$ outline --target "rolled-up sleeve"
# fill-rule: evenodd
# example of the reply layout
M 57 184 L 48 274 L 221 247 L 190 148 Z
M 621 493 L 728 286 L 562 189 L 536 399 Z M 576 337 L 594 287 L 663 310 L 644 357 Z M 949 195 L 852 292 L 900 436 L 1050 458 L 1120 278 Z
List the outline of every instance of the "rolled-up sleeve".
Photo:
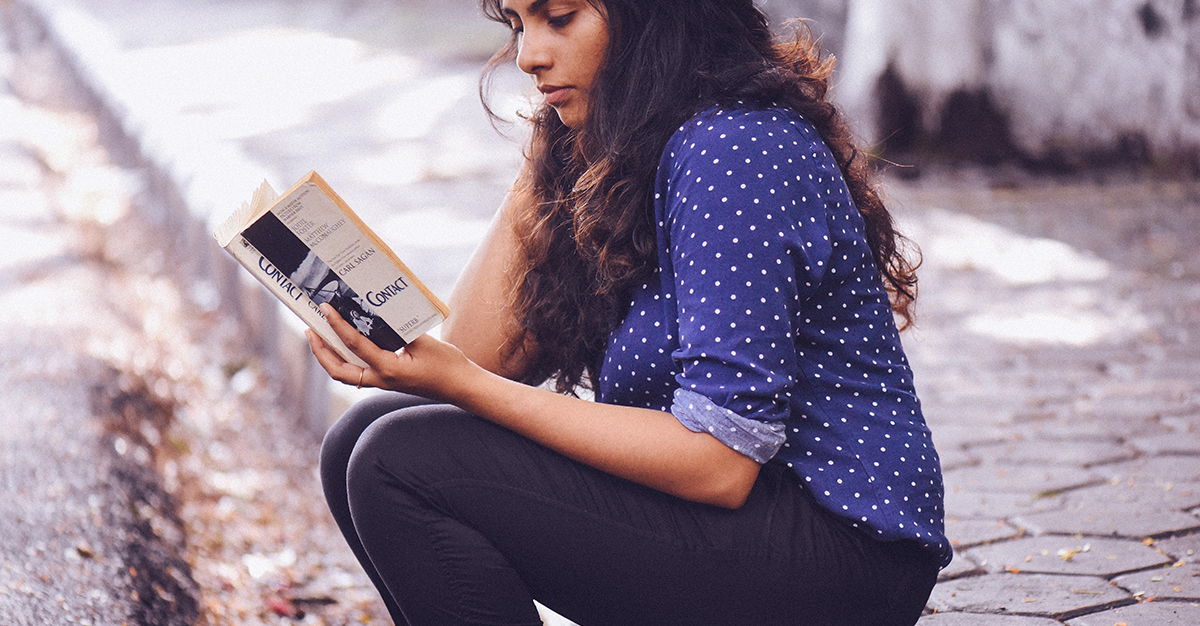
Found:
M 729 447 L 761 464 L 765 463 L 773 457 L 785 441 L 784 425 L 778 422 L 766 423 L 743 417 L 734 412 L 714 404 L 710 399 L 697 393 L 682 389 L 676 389 L 671 412 L 685 427 L 694 432 L 710 434 Z

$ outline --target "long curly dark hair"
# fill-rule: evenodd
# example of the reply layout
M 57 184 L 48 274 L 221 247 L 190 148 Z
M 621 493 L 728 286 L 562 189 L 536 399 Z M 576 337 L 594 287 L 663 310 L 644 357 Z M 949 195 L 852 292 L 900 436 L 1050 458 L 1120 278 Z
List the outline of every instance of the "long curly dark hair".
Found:
M 538 384 L 552 378 L 558 391 L 572 393 L 579 385 L 590 386 L 599 368 L 609 334 L 626 314 L 632 289 L 654 273 L 657 263 L 653 202 L 655 175 L 661 153 L 673 132 L 690 117 L 715 104 L 754 103 L 792 108 L 815 127 L 835 157 L 865 223 L 868 243 L 903 327 L 911 324 L 916 288 L 915 264 L 905 257 L 905 242 L 873 186 L 867 155 L 857 149 L 840 114 L 826 98 L 834 59 L 821 57 L 818 43 L 803 24 L 777 42 L 763 13 L 749 0 L 589 0 L 606 16 L 610 40 L 605 60 L 593 85 L 586 122 L 574 129 L 565 126 L 551 107 L 542 105 L 531 114 L 532 134 L 526 153 L 534 202 L 514 218 L 524 260 L 516 278 L 512 306 L 521 331 L 506 346 L 511 355 L 524 350 L 525 382 Z M 480 90 L 485 103 L 489 72 L 516 58 L 517 34 L 489 61 Z M 500 0 L 480 0 L 486 16 L 505 23 Z

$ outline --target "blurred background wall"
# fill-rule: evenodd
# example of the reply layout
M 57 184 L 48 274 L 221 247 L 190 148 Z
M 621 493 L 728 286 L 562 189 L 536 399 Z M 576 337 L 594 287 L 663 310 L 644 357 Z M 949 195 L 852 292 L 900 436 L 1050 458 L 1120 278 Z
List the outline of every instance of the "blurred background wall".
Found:
M 763 0 L 762 5 L 779 22 L 791 17 L 806 16 L 827 50 L 839 58 L 838 82 L 833 95 L 855 119 L 858 135 L 887 155 L 937 154 L 989 164 L 1014 161 L 1053 170 L 1131 163 L 1152 166 L 1168 173 L 1200 176 L 1200 0 Z

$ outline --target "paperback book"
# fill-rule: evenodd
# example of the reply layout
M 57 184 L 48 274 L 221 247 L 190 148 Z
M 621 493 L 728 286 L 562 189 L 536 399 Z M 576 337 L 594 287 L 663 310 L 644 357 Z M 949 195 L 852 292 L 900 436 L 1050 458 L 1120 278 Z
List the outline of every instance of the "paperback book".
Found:
M 280 196 L 265 180 L 250 199 L 216 228 L 214 234 L 219 244 L 347 361 L 366 367 L 334 333 L 318 306 L 326 302 L 359 332 L 384 350 L 394 351 L 443 322 L 449 310 L 315 172 L 310 172 Z

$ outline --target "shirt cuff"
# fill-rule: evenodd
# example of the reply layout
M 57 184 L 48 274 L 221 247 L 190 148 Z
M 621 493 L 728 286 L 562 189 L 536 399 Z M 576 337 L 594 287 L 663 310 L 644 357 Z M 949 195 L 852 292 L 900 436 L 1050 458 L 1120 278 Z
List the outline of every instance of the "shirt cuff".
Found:
M 784 424 L 760 422 L 740 415 L 716 404 L 703 395 L 679 387 L 675 390 L 671 413 L 689 430 L 699 433 L 709 433 L 734 450 L 762 464 L 770 460 L 779 450 L 786 438 Z

